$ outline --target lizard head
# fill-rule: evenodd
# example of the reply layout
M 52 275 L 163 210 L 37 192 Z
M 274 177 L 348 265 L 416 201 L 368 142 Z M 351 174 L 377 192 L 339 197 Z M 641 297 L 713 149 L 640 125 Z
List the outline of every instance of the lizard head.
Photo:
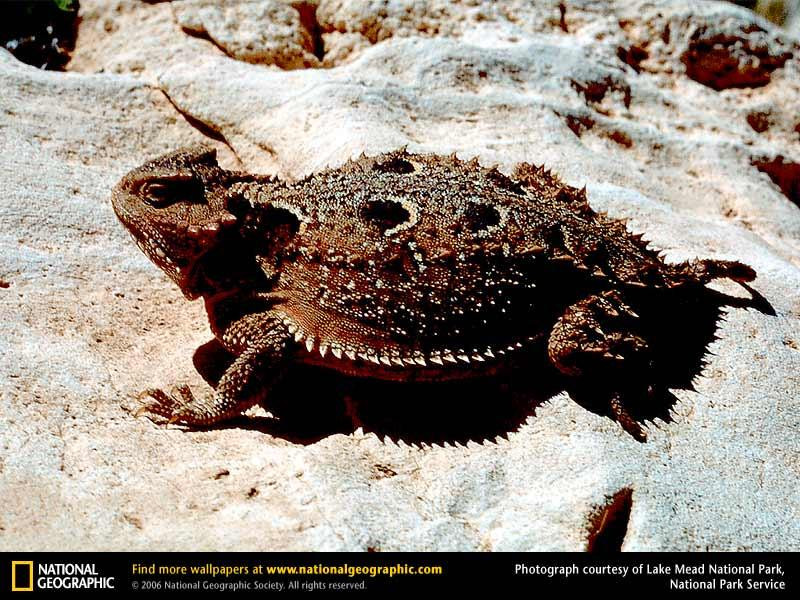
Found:
M 233 174 L 220 168 L 216 162 L 216 150 L 201 146 L 176 151 L 153 160 L 127 174 L 112 191 L 112 204 L 115 212 L 145 254 L 179 286 L 187 298 L 193 299 L 203 294 L 206 287 L 203 271 L 203 257 L 222 243 L 226 234 L 237 221 L 236 217 L 225 209 L 226 187 Z

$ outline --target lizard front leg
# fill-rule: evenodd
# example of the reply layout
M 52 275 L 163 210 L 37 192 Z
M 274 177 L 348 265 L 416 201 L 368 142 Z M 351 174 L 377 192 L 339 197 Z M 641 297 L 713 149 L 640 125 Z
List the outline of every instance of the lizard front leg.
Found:
M 606 396 L 610 412 L 621 426 L 637 440 L 646 441 L 646 433 L 630 414 L 626 406 L 627 402 L 641 401 L 647 397 L 647 385 L 644 377 L 650 368 L 650 352 L 647 342 L 636 333 L 638 316 L 623 302 L 619 293 L 615 291 L 608 291 L 601 294 L 590 296 L 569 307 L 553 327 L 548 342 L 548 355 L 550 360 L 559 371 L 581 382 L 590 384 L 597 392 Z
M 223 343 L 237 352 L 238 356 L 221 378 L 213 395 L 196 398 L 187 386 L 179 386 L 173 395 L 157 389 L 147 390 L 141 394 L 154 400 L 139 411 L 166 417 L 170 423 L 175 422 L 191 426 L 208 426 L 234 417 L 263 400 L 271 388 L 283 374 L 290 337 L 284 325 L 270 312 L 245 315 L 225 325 Z

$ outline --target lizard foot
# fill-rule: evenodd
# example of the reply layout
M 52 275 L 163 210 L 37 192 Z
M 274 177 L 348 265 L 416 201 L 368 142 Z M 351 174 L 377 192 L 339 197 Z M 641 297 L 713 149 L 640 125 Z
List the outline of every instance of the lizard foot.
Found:
M 197 400 L 187 385 L 174 386 L 170 394 L 158 388 L 147 389 L 140 393 L 136 398 L 144 404 L 134 413 L 134 417 L 146 416 L 155 423 L 162 424 L 178 423 L 192 425 L 199 425 L 213 421 L 204 414 L 210 412 L 206 402 Z

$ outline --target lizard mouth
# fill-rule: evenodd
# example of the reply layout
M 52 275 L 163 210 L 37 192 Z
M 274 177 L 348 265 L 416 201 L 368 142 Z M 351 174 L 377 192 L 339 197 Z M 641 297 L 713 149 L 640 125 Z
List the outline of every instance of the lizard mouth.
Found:
M 131 235 L 136 243 L 145 255 L 149 257 L 153 263 L 168 275 L 180 288 L 187 299 L 192 300 L 197 298 L 203 293 L 202 284 L 202 269 L 200 269 L 200 257 L 196 257 L 192 262 L 173 259 L 170 255 L 169 249 L 165 248 L 152 236 L 142 236 L 131 230 Z
M 204 280 L 200 266 L 199 260 L 186 267 L 177 270 L 176 274 L 178 278 L 174 279 L 182 291 L 185 297 L 190 300 L 194 300 L 200 297 L 205 291 L 203 284 Z

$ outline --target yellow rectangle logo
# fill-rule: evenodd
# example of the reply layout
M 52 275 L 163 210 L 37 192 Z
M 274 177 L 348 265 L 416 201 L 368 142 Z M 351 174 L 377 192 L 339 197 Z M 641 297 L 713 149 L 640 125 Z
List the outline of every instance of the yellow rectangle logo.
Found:
M 22 592 L 27 591 L 33 591 L 33 583 L 34 579 L 33 570 L 33 561 L 12 561 L 11 565 L 12 571 L 11 584 L 11 591 L 18 591 Z M 27 567 L 28 575 L 27 577 L 20 577 L 20 581 L 17 580 L 18 568 L 22 575 L 24 571 L 24 567 Z

